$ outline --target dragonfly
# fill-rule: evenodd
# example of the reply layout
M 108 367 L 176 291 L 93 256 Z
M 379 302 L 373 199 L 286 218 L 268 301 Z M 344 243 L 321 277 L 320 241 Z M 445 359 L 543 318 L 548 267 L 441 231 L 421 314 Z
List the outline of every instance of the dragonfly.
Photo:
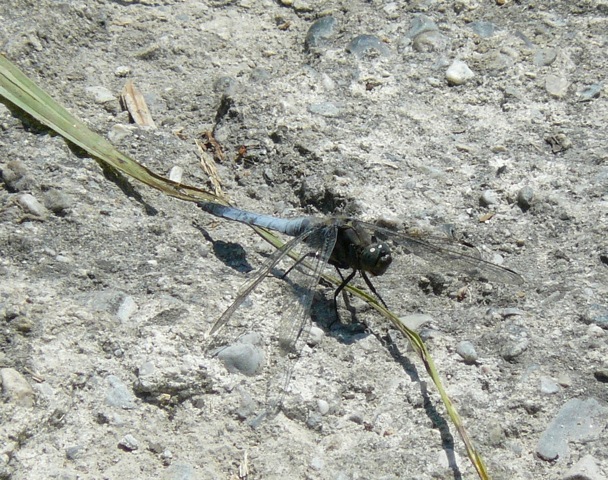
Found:
M 235 207 L 211 202 L 199 202 L 198 206 L 204 211 L 217 217 L 278 232 L 293 238 L 272 254 L 258 271 L 240 289 L 234 301 L 213 324 L 208 334 L 214 356 L 225 347 L 216 348 L 215 340 L 237 310 L 255 289 L 279 264 L 296 250 L 299 258 L 282 277 L 289 275 L 297 295 L 297 299 L 290 299 L 289 308 L 284 310 L 277 330 L 272 333 L 279 352 L 274 361 L 279 378 L 269 382 L 265 412 L 253 422 L 258 424 L 260 419 L 278 411 L 292 372 L 289 357 L 298 356 L 307 342 L 312 323 L 310 313 L 314 291 L 326 266 L 333 265 L 343 280 L 334 293 L 334 302 L 340 292 L 352 281 L 358 272 L 372 292 L 387 309 L 386 304 L 375 288 L 370 278 L 384 275 L 393 262 L 393 249 L 398 249 L 421 258 L 435 267 L 451 271 L 458 271 L 488 280 L 517 285 L 523 283 L 523 277 L 515 271 L 482 259 L 476 249 L 448 237 L 432 237 L 398 232 L 353 218 L 336 216 L 320 217 L 307 216 L 288 219 L 246 211 Z M 350 273 L 344 278 L 342 271 L 350 268 Z

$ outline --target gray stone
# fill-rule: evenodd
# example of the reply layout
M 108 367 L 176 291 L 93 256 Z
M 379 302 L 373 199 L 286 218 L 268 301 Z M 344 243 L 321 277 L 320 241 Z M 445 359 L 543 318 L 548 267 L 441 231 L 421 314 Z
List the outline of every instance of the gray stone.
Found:
M 34 391 L 25 377 L 15 369 L 11 368 L 0 369 L 0 379 L 2 386 L 3 395 L 9 402 L 26 407 L 32 407 L 34 404 Z
M 484 21 L 475 21 L 468 26 L 478 35 L 483 38 L 489 38 L 493 36 L 496 31 L 496 25 L 490 22 Z
M 66 210 L 72 206 L 73 202 L 70 196 L 64 193 L 60 190 L 55 189 L 51 189 L 44 193 L 44 206 L 52 212 L 58 215 L 62 215 Z
M 264 362 L 264 355 L 262 350 L 258 347 L 249 343 L 237 343 L 224 348 L 217 353 L 217 357 L 222 361 L 227 369 L 232 373 L 239 372 L 248 375 L 254 375 L 259 372 Z
M 555 60 L 557 56 L 557 50 L 552 48 L 543 48 L 545 49 L 540 49 L 535 52 L 534 57 L 534 64 L 539 67 L 551 65 Z
M 317 20 L 312 24 L 307 33 L 305 39 L 305 49 L 308 50 L 322 46 L 324 42 L 331 38 L 334 33 L 337 22 L 335 18 L 331 16 L 326 16 Z
M 85 88 L 85 92 L 97 103 L 101 104 L 111 102 L 117 100 L 116 96 L 108 89 L 102 86 L 93 86 Z
M 579 97 L 579 102 L 586 102 L 599 97 L 603 87 L 603 85 L 599 83 L 595 83 L 597 84 L 590 85 L 578 91 L 577 94 Z
M 474 72 L 470 69 L 466 63 L 460 60 L 454 60 L 446 72 L 446 78 L 450 84 L 456 86 L 464 84 L 475 76 Z
M 541 393 L 546 394 L 554 394 L 560 391 L 560 388 L 557 382 L 551 378 L 546 376 L 540 376 L 540 389 Z
M 32 194 L 26 193 L 27 194 L 22 194 L 17 197 L 17 201 L 20 206 L 27 212 L 33 215 L 40 217 L 44 217 L 47 213 L 46 209 Z
M 317 103 L 309 105 L 308 110 L 311 113 L 319 115 L 326 117 L 334 117 L 338 116 L 341 112 L 340 108 L 334 104 L 330 102 L 320 102 L 322 103 Z
M 552 96 L 559 99 L 565 97 L 568 91 L 569 83 L 565 77 L 552 74 L 549 74 L 545 79 L 545 88 L 547 92 Z
M 346 48 L 347 52 L 351 53 L 360 58 L 371 53 L 378 54 L 382 56 L 386 56 L 390 55 L 390 49 L 377 37 L 373 35 L 359 35 L 350 41 Z
M 520 189 L 517 195 L 517 203 L 520 208 L 524 211 L 528 210 L 531 206 L 534 199 L 534 190 L 529 186 L 525 186 Z
M 105 402 L 108 405 L 125 409 L 130 409 L 135 407 L 135 398 L 130 389 L 123 383 L 121 379 L 114 375 L 108 375 L 106 379 L 110 387 L 106 393 Z
M 601 473 L 597 460 L 592 455 L 588 454 L 584 456 L 568 470 L 562 480 L 606 480 L 606 476 Z
M 33 184 L 32 178 L 27 175 L 27 169 L 25 163 L 19 160 L 14 160 L 7 163 L 5 167 L 2 170 L 2 179 L 9 190 L 15 192 L 29 189 Z
M 438 28 L 434 21 L 429 17 L 423 14 L 416 14 L 410 24 L 410 28 L 406 35 L 410 38 L 414 38 L 426 32 L 433 31 L 438 31 Z
M 586 442 L 598 439 L 605 425 L 605 418 L 608 413 L 608 409 L 593 398 L 582 400 L 577 398 L 569 401 L 563 406 L 540 437 L 536 449 L 538 456 L 546 461 L 567 461 L 570 455 L 569 442 Z
M 499 201 L 497 194 L 494 191 L 490 190 L 486 190 L 482 192 L 482 193 L 479 200 L 480 205 L 486 207 L 497 204 Z
M 126 434 L 119 442 L 119 446 L 123 449 L 127 451 L 134 451 L 139 449 L 139 442 L 134 436 L 130 434 Z
M 461 341 L 457 346 L 456 351 L 463 359 L 465 363 L 469 364 L 473 364 L 478 360 L 478 355 L 473 344 L 469 341 Z
M 412 42 L 412 46 L 415 51 L 422 53 L 441 51 L 445 49 L 448 44 L 448 39 L 438 31 L 426 31 L 415 37 Z

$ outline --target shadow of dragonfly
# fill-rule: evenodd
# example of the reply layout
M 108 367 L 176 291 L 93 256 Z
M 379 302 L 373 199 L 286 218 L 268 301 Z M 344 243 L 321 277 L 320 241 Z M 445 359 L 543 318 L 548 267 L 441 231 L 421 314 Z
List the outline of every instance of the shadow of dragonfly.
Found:
M 270 350 L 279 350 L 265 363 L 273 370 L 268 379 L 265 411 L 249 423 L 256 427 L 264 418 L 278 412 L 291 377 L 294 361 L 307 343 L 311 326 L 310 310 L 314 291 L 327 264 L 336 267 L 342 281 L 334 293 L 334 300 L 358 272 L 372 292 L 387 309 L 386 304 L 374 287 L 369 276 L 384 276 L 393 261 L 392 251 L 414 254 L 431 264 L 433 269 L 457 271 L 486 280 L 518 285 L 524 282 L 522 276 L 512 270 L 482 259 L 476 249 L 447 237 L 420 236 L 400 233 L 369 223 L 346 217 L 302 217 L 287 219 L 254 213 L 211 202 L 199 202 L 198 206 L 206 212 L 218 217 L 283 233 L 293 238 L 270 256 L 257 273 L 241 287 L 234 301 L 214 323 L 209 333 L 208 351 L 219 358 L 234 345 L 220 334 L 235 312 L 261 282 L 296 250 L 299 257 L 282 276 L 289 276 L 293 294 L 287 304 L 281 307 L 279 328 L 270 327 L 265 334 L 272 338 Z M 240 333 L 235 336 L 248 337 L 248 325 L 241 325 Z M 350 273 L 344 278 L 342 271 L 350 268 Z M 241 373 L 253 374 L 255 369 Z

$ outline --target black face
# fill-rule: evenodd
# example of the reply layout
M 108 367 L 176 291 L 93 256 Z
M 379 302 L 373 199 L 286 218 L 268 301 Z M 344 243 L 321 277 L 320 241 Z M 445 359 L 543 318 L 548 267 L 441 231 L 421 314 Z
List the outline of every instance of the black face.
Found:
M 392 258 L 390 250 L 388 246 L 382 243 L 373 243 L 367 247 L 361 252 L 360 259 L 360 268 L 364 271 L 376 276 L 384 274 L 392 262 Z

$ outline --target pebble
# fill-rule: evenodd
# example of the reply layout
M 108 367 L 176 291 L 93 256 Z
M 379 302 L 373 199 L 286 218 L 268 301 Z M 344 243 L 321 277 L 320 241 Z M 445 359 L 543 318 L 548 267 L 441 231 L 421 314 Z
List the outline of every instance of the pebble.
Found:
M 419 331 L 422 325 L 432 323 L 433 319 L 432 315 L 424 314 L 413 314 L 405 316 L 399 318 L 399 321 L 404 325 L 411 330 L 415 331 Z
M 109 384 L 109 388 L 106 393 L 105 402 L 108 405 L 125 409 L 131 409 L 135 407 L 135 398 L 130 389 L 123 383 L 121 379 L 114 375 L 109 375 L 105 378 Z
M 127 295 L 124 298 L 117 311 L 116 315 L 119 320 L 123 322 L 128 321 L 131 316 L 138 310 L 138 306 L 132 297 Z
M 182 178 L 183 174 L 183 168 L 182 168 L 178 166 L 174 166 L 170 169 L 169 174 L 169 179 L 174 182 L 179 183 L 181 183 Z
M 310 346 L 315 346 L 319 344 L 322 340 L 325 335 L 325 334 L 324 330 L 318 327 L 314 326 L 312 326 L 310 330 L 308 338 L 307 343 Z
M 480 205 L 484 207 L 489 207 L 489 206 L 497 204 L 499 201 L 497 194 L 492 190 L 485 190 L 481 195 L 479 201 Z
M 533 61 L 535 66 L 541 67 L 544 66 L 548 66 L 552 64 L 555 60 L 557 56 L 557 50 L 552 48 L 543 48 L 545 49 L 540 49 L 535 52 Z
M 26 193 L 27 194 L 22 194 L 17 197 L 17 201 L 22 208 L 29 213 L 36 216 L 40 217 L 44 217 L 46 213 L 46 209 L 32 194 Z
M 312 104 L 308 106 L 308 111 L 311 113 L 320 115 L 324 117 L 337 117 L 341 113 L 341 109 L 333 103 L 329 102 L 323 102 Z
M 317 409 L 320 414 L 324 416 L 325 415 L 329 412 L 330 407 L 328 402 L 324 400 L 318 398 L 317 403 Z
M 119 442 L 119 446 L 123 449 L 127 451 L 134 451 L 138 449 L 139 447 L 139 442 L 134 436 L 130 434 L 126 434 Z
M 325 16 L 315 21 L 309 28 L 305 38 L 305 50 L 308 51 L 314 48 L 317 48 L 321 46 L 329 39 L 333 36 L 337 23 L 336 19 L 331 16 Z
M 9 191 L 14 192 L 30 189 L 34 181 L 27 175 L 27 169 L 25 163 L 19 160 L 14 160 L 7 163 L 7 164 L 2 170 L 2 178 Z
M 550 74 L 545 78 L 545 88 L 547 92 L 552 96 L 559 99 L 563 98 L 567 94 L 569 83 L 567 79 L 561 76 Z
M 356 37 L 350 41 L 346 48 L 347 52 L 351 53 L 360 58 L 371 53 L 375 53 L 384 56 L 390 55 L 390 49 L 377 37 L 373 35 L 368 35 L 364 34 Z
M 438 28 L 434 21 L 429 17 L 423 14 L 416 14 L 411 22 L 409 30 L 406 36 L 412 39 L 423 33 L 431 31 L 438 31 Z
M 540 437 L 536 449 L 537 454 L 542 460 L 551 461 L 559 459 L 560 462 L 567 462 L 570 455 L 569 442 L 584 443 L 599 438 L 605 425 L 605 418 L 608 413 L 608 408 L 600 404 L 595 398 L 582 399 L 576 398 L 565 403 Z
M 232 77 L 228 76 L 222 76 L 217 78 L 213 85 L 214 92 L 222 95 L 231 96 L 235 93 L 238 83 L 236 79 Z
M 131 72 L 131 68 L 127 66 L 123 65 L 122 66 L 118 66 L 114 71 L 114 75 L 118 77 L 127 77 Z
M 534 190 L 529 186 L 523 186 L 517 194 L 517 204 L 524 212 L 528 210 L 531 206 L 534 199 Z
M 49 189 L 44 195 L 44 204 L 46 208 L 57 215 L 61 215 L 65 214 L 66 210 L 72 206 L 73 202 L 70 196 L 64 193 L 60 190 L 54 189 Z
M 559 386 L 557 382 L 551 378 L 547 376 L 540 376 L 540 389 L 541 393 L 546 394 L 554 394 L 559 392 L 560 390 Z
M 441 51 L 447 47 L 448 43 L 448 39 L 438 31 L 427 31 L 418 35 L 413 39 L 412 46 L 415 51 L 422 53 Z
M 173 463 L 162 472 L 161 480 L 197 480 L 200 478 L 205 478 L 205 477 L 199 477 L 195 470 L 193 466 L 189 464 L 181 462 L 182 463 Z M 215 475 L 206 477 L 206 478 L 216 478 Z
M 79 457 L 81 456 L 81 455 L 84 451 L 84 447 L 81 445 L 75 445 L 77 446 L 73 446 L 65 448 L 66 458 L 69 460 L 74 460 Z
M 510 342 L 505 345 L 502 350 L 501 355 L 504 359 L 508 361 L 512 361 L 525 352 L 528 348 L 529 344 L 529 340 L 526 338 L 522 338 L 512 342 Z
M 599 98 L 602 88 L 602 84 L 598 83 L 585 87 L 577 92 L 577 94 L 579 97 L 579 102 L 583 102 L 590 101 L 595 98 Z
M 222 349 L 217 353 L 217 356 L 231 373 L 239 372 L 249 376 L 254 375 L 259 372 L 264 362 L 264 354 L 260 348 L 250 343 L 237 343 Z
M 469 26 L 476 34 L 483 38 L 489 38 L 493 36 L 497 30 L 496 25 L 490 22 L 484 21 L 475 21 L 477 22 L 472 22 Z
M 457 346 L 456 351 L 462 358 L 466 364 L 474 364 L 478 359 L 478 355 L 473 344 L 469 341 L 461 341 Z
M 568 470 L 562 480 L 606 480 L 606 478 L 601 472 L 598 466 L 598 462 L 592 455 L 588 454 L 584 456 Z
M 450 84 L 456 86 L 464 84 L 475 76 L 474 72 L 470 69 L 466 63 L 460 60 L 454 60 L 446 72 L 446 78 Z
M 591 304 L 581 316 L 581 320 L 586 324 L 599 326 L 603 329 L 608 330 L 608 307 L 600 304 Z
M 101 104 L 115 101 L 116 99 L 115 95 L 108 89 L 102 86 L 93 86 L 89 87 L 85 87 L 85 91 L 89 97 L 93 99 L 96 103 Z
M 0 371 L 0 381 L 2 385 L 2 390 L 4 398 L 14 404 L 26 407 L 33 407 L 34 403 L 34 391 L 25 377 L 18 371 L 12 368 L 2 368 Z

